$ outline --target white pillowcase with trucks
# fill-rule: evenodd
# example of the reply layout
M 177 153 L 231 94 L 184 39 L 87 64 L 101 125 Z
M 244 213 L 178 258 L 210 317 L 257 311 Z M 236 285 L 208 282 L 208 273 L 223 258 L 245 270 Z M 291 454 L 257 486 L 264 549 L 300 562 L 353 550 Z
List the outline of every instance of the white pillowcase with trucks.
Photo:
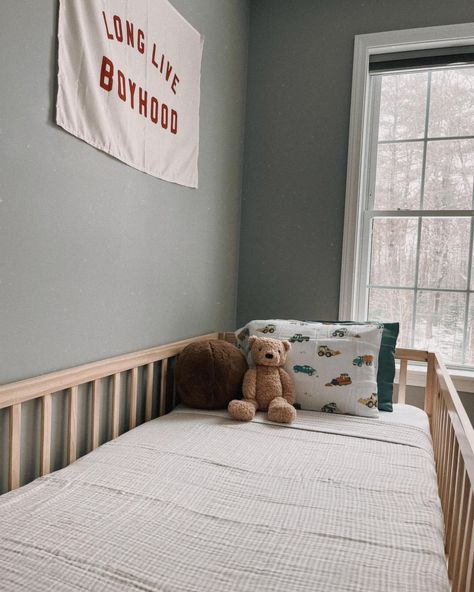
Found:
M 254 365 L 250 356 L 248 338 L 253 335 L 291 341 L 292 347 L 288 354 L 284 368 L 292 377 L 296 392 L 296 406 L 304 410 L 310 410 L 373 417 L 378 417 L 377 398 L 377 373 L 378 359 L 383 330 L 383 326 L 379 324 L 348 325 L 332 323 L 309 322 L 293 320 L 252 320 L 236 332 L 237 344 L 246 356 L 250 366 Z

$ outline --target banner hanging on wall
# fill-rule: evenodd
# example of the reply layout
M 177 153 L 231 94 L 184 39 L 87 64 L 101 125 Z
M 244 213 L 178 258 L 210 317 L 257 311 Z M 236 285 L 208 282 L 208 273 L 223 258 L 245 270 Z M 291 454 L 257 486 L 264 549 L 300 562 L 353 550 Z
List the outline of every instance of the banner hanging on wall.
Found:
M 167 0 L 61 0 L 59 22 L 59 74 L 56 122 L 65 130 L 133 167 L 156 177 L 190 187 L 198 187 L 198 171 L 200 78 L 203 38 L 177 11 Z

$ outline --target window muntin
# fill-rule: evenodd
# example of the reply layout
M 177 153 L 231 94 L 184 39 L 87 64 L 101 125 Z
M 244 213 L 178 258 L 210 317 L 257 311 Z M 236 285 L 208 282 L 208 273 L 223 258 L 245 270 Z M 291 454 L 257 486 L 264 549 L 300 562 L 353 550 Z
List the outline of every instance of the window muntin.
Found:
M 450 365 L 474 367 L 474 335 L 473 318 L 474 310 L 473 227 L 474 201 L 474 65 L 459 67 L 435 68 L 405 72 L 379 72 L 370 75 L 370 94 L 369 141 L 366 176 L 365 204 L 362 223 L 362 261 L 359 300 L 359 316 L 376 320 L 401 320 L 400 346 L 439 349 Z

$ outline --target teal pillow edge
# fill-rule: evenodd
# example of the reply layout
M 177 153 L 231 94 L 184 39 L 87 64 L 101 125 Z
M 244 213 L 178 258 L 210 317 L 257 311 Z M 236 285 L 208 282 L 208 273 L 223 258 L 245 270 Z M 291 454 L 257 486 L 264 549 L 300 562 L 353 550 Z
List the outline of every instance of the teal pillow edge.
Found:
M 393 386 L 395 375 L 395 352 L 397 340 L 399 333 L 399 322 L 388 323 L 384 323 L 377 321 L 365 321 L 365 322 L 351 321 L 307 320 L 306 322 L 328 322 L 336 324 L 351 325 L 379 324 L 383 326 L 383 330 L 378 361 L 377 383 L 378 397 L 378 409 L 382 411 L 393 412 Z

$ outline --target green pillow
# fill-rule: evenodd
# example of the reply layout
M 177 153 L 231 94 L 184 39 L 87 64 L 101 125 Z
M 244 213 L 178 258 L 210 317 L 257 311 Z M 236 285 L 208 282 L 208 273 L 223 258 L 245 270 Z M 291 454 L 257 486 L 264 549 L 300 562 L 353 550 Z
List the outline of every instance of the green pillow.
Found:
M 399 332 L 399 323 L 379 323 L 378 321 L 374 322 L 383 326 L 383 331 L 378 361 L 377 385 L 378 389 L 378 406 L 379 410 L 392 412 L 393 386 L 395 374 L 395 354 L 396 344 Z M 309 322 L 328 322 L 336 324 L 357 325 L 363 325 L 368 323 L 352 321 L 321 321 L 306 321 Z

